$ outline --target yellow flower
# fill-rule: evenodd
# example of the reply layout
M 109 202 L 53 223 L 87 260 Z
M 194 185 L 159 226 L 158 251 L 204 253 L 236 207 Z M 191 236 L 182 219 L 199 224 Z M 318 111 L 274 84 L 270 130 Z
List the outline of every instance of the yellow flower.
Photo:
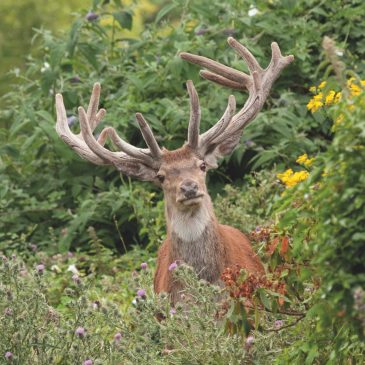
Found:
M 305 167 L 310 167 L 315 159 L 314 157 L 310 159 L 307 159 L 304 163 Z
M 317 90 L 315 86 L 311 86 L 309 89 L 310 92 L 312 93 L 316 93 L 316 89 Z
M 331 90 L 326 96 L 325 100 L 325 104 L 327 105 L 331 105 L 334 102 L 335 98 L 335 94 L 336 94 L 334 90 Z
M 350 90 L 350 94 L 353 96 L 355 96 L 359 95 L 362 91 L 363 90 L 359 87 L 361 86 L 355 85 L 357 84 L 352 83 L 349 88 Z
M 323 97 L 323 93 L 321 92 L 319 93 L 312 98 L 317 101 L 322 101 Z
M 307 162 L 308 157 L 306 153 L 302 155 L 297 158 L 296 162 L 299 164 L 304 164 L 305 162 L 306 160 Z
M 304 180 L 309 176 L 308 172 L 304 170 L 297 172 L 294 173 L 292 169 L 288 169 L 283 173 L 276 174 L 278 178 L 289 188 L 294 186 L 300 182 Z
M 341 99 L 342 97 L 342 93 L 340 92 L 338 92 L 335 97 L 334 103 L 338 103 Z
M 311 166 L 314 160 L 314 158 L 309 159 L 307 154 L 305 153 L 297 158 L 296 162 L 301 165 L 305 165 L 303 166 L 307 167 Z
M 318 87 L 319 89 L 323 89 L 326 85 L 326 81 L 322 81 L 319 85 Z
M 317 111 L 317 110 L 323 106 L 323 102 L 315 99 L 316 96 L 314 96 L 314 98 L 309 101 L 307 105 L 307 109 L 309 110 L 313 113 Z

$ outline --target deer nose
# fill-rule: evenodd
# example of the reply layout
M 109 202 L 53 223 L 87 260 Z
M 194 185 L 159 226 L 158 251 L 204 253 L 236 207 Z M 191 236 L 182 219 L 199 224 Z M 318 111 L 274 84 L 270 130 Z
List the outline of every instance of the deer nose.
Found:
M 181 192 L 183 193 L 186 198 L 193 198 L 196 194 L 198 190 L 198 185 L 195 181 L 188 179 L 186 180 L 185 180 L 181 183 L 180 188 Z

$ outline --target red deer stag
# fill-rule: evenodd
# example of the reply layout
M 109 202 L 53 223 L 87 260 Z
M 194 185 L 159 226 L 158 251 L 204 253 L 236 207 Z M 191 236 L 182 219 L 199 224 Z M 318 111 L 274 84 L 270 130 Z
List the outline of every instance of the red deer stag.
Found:
M 244 128 L 260 111 L 274 82 L 284 68 L 293 60 L 293 56 L 282 56 L 278 44 L 272 43 L 272 56 L 270 64 L 266 69 L 262 69 L 252 54 L 236 40 L 230 37 L 227 42 L 245 60 L 249 70 L 249 75 L 204 57 L 185 53 L 179 54 L 183 59 L 211 70 L 201 72 L 201 76 L 224 86 L 240 90 L 248 89 L 249 97 L 241 110 L 235 114 L 236 105 L 234 96 L 229 96 L 227 108 L 222 117 L 216 124 L 203 134 L 199 135 L 200 109 L 198 96 L 191 80 L 186 83 L 190 99 L 190 119 L 188 129 L 188 140 L 181 148 L 171 151 L 160 148 L 148 124 L 139 112 L 135 115 L 148 149 L 138 148 L 121 139 L 113 128 L 107 126 L 96 139 L 92 133 L 105 114 L 105 109 L 98 110 L 100 91 L 100 85 L 95 83 L 87 111 L 82 107 L 78 108 L 81 130 L 76 136 L 69 129 L 63 100 L 60 94 L 56 94 L 57 123 L 55 128 L 60 137 L 83 158 L 97 165 L 112 165 L 125 174 L 142 180 L 156 183 L 163 189 L 165 201 L 165 212 L 167 224 L 167 238 L 159 249 L 154 284 L 155 292 L 169 292 L 174 302 L 178 297 L 179 284 L 173 281 L 169 266 L 176 261 L 186 263 L 194 268 L 199 277 L 213 283 L 218 281 L 224 268 L 233 266 L 237 264 L 251 273 L 258 275 L 265 273 L 261 262 L 252 249 L 248 238 L 237 229 L 219 224 L 215 216 L 210 197 L 205 182 L 207 169 L 217 168 L 217 161 L 220 157 L 230 154 L 239 142 Z M 115 152 L 105 149 L 104 144 L 108 135 L 119 151 Z

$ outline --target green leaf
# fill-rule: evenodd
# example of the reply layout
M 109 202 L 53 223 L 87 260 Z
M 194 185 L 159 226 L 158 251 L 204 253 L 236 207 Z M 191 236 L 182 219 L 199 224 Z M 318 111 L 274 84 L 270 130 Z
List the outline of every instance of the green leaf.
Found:
M 133 21 L 132 13 L 129 11 L 122 11 L 118 12 L 114 12 L 113 15 L 114 19 L 118 22 L 123 29 L 127 29 L 130 30 L 132 29 Z
M 158 13 L 156 17 L 155 21 L 156 25 L 161 19 L 178 6 L 178 4 L 174 3 L 170 3 L 162 8 Z

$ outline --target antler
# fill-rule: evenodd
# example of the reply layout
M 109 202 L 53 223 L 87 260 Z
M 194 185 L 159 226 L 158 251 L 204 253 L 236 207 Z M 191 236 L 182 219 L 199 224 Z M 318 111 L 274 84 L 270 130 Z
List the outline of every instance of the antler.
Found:
M 97 165 L 113 165 L 120 171 L 143 180 L 153 180 L 155 177 L 155 172 L 159 167 L 162 152 L 148 124 L 140 113 L 136 113 L 136 118 L 145 141 L 149 148 L 147 149 L 138 148 L 121 139 L 113 127 L 105 127 L 96 141 L 93 135 L 95 129 L 106 113 L 105 109 L 100 109 L 98 112 L 100 95 L 100 83 L 94 85 L 88 108 L 86 112 L 83 107 L 78 107 L 81 131 L 78 135 L 72 133 L 68 125 L 66 112 L 61 93 L 56 95 L 56 106 L 57 116 L 56 131 L 63 140 L 83 158 Z M 114 152 L 109 150 L 104 147 L 108 135 L 120 151 Z
M 181 53 L 180 55 L 183 59 L 209 69 L 210 71 L 204 70 L 200 72 L 201 76 L 209 80 L 224 86 L 239 90 L 243 90 L 247 89 L 249 93 L 249 97 L 241 110 L 235 114 L 235 99 L 233 95 L 229 97 L 227 109 L 221 119 L 211 128 L 203 134 L 199 136 L 199 141 L 196 150 L 200 155 L 204 156 L 208 153 L 214 152 L 215 158 L 230 153 L 238 143 L 244 128 L 249 122 L 253 120 L 263 106 L 273 84 L 283 69 L 295 59 L 292 55 L 285 57 L 281 55 L 280 49 L 277 43 L 273 42 L 271 46 L 272 50 L 272 55 L 270 64 L 266 69 L 262 69 L 257 61 L 250 51 L 232 37 L 228 37 L 228 44 L 245 60 L 249 70 L 249 75 L 242 72 L 226 66 L 208 58 L 188 53 Z M 196 122 L 195 129 L 200 128 Z M 189 126 L 189 130 L 194 128 Z

